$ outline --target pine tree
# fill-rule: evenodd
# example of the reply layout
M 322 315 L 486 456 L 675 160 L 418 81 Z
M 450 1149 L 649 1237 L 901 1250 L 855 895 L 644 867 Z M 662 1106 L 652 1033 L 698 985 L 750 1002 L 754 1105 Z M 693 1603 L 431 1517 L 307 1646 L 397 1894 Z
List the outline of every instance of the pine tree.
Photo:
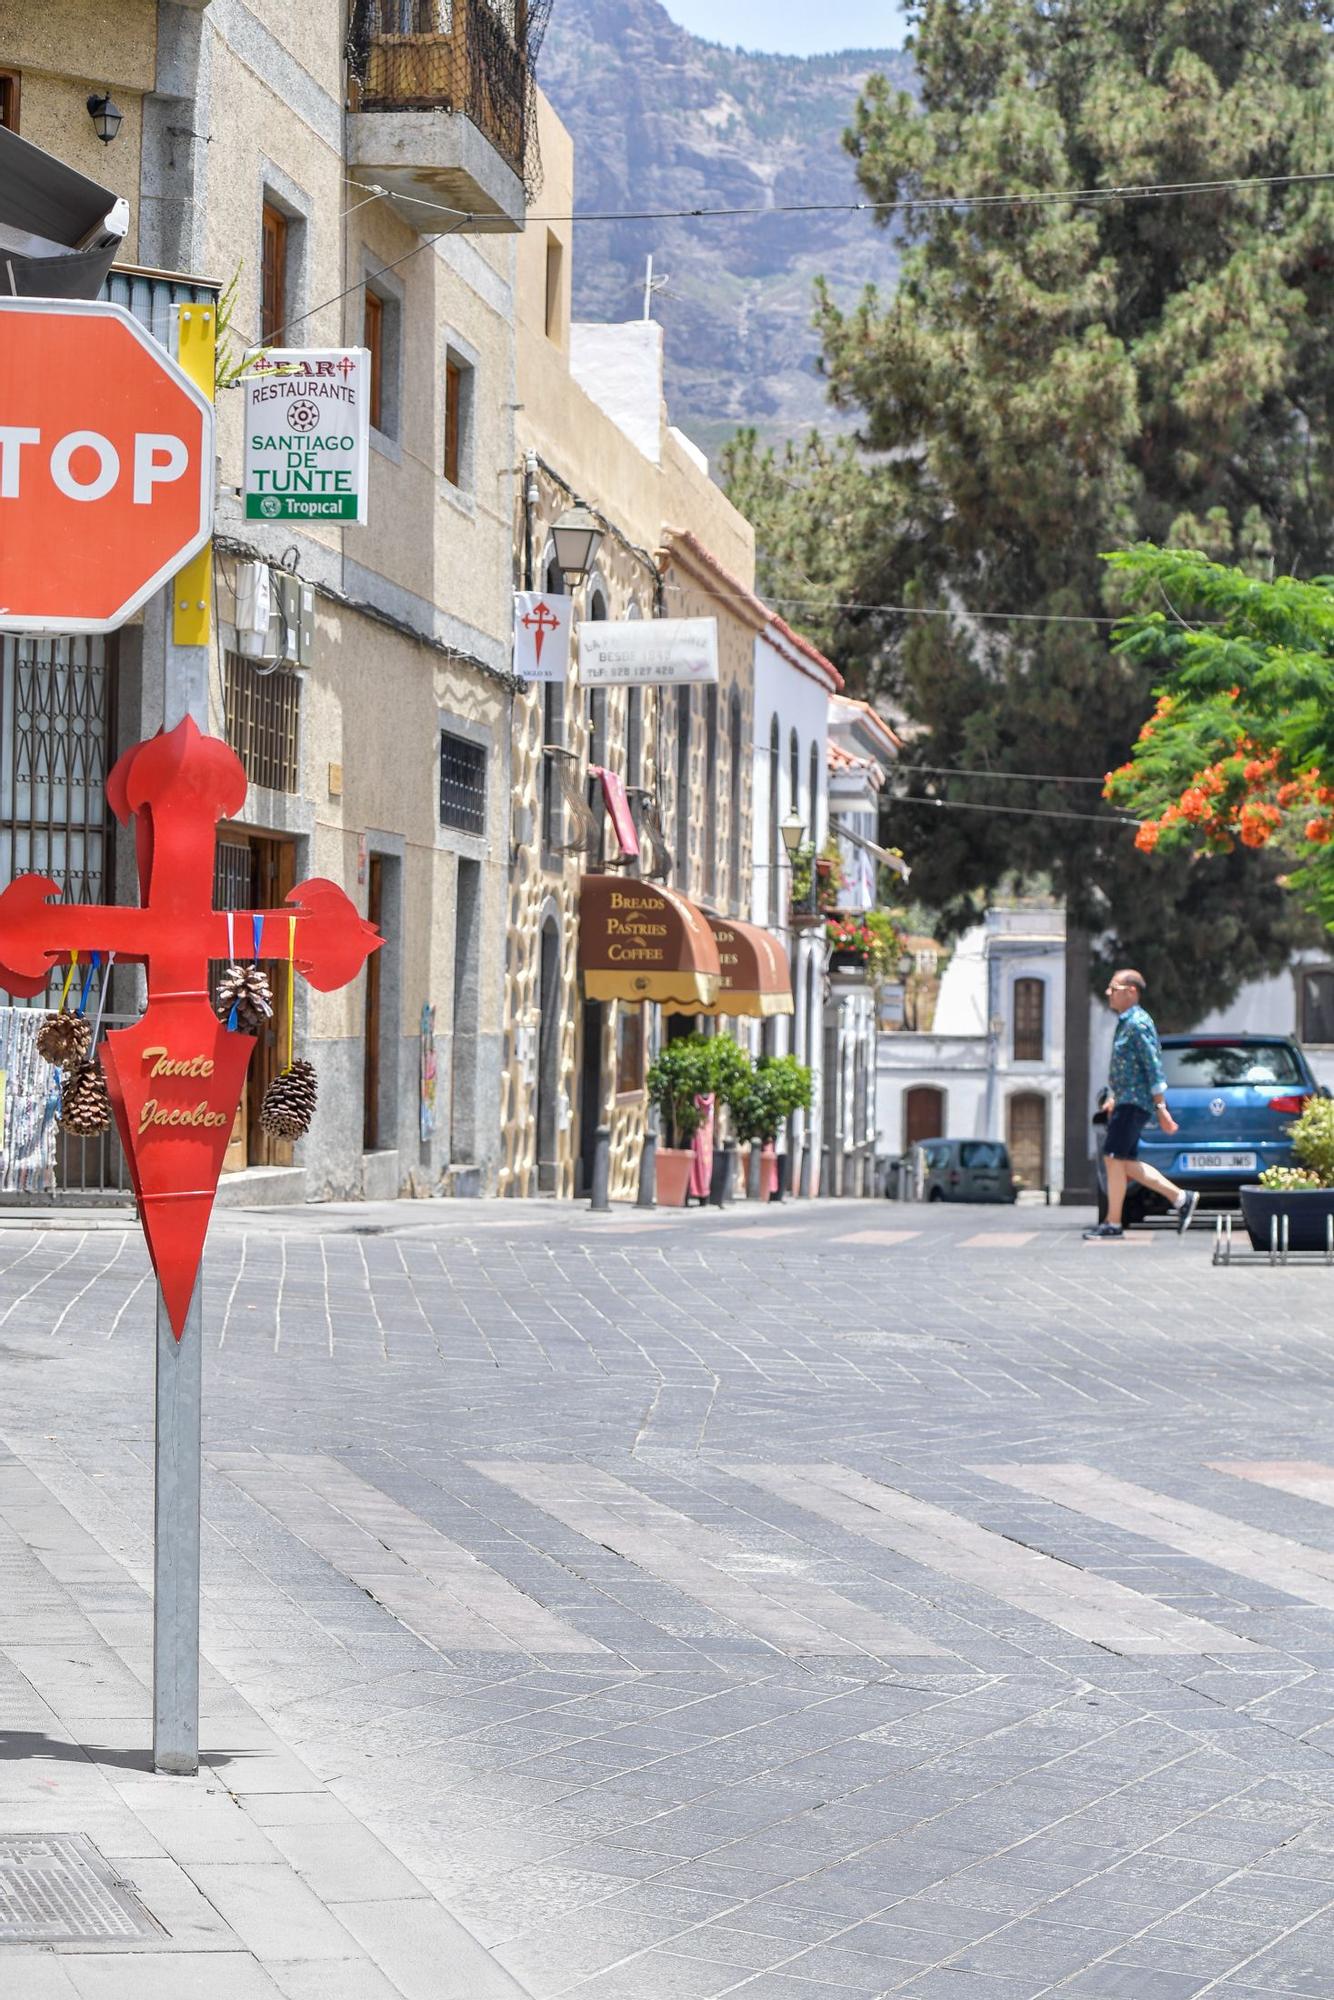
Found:
M 1111 654 L 1107 623 L 1120 604 L 1099 552 L 1148 538 L 1257 568 L 1327 568 L 1333 384 L 1324 351 L 1334 310 L 1334 191 L 1314 181 L 1157 196 L 925 207 L 927 198 L 1261 179 L 1334 170 L 1331 7 L 1278 0 L 925 0 L 913 11 L 919 100 L 870 80 L 847 139 L 869 200 L 917 204 L 884 221 L 907 238 L 898 290 L 842 310 L 824 293 L 818 307 L 832 400 L 858 419 L 862 479 L 885 504 L 866 558 L 838 584 L 851 601 L 957 607 L 955 617 L 861 619 L 832 643 L 868 664 L 872 685 L 917 725 L 911 756 L 924 765 L 1097 777 L 1123 760 L 1145 713 L 1149 668 Z M 915 859 L 914 888 L 962 921 L 1006 875 L 1043 873 L 1066 899 L 1072 925 L 1107 938 L 1107 955 L 1140 964 L 1176 1019 L 1189 1020 L 1286 955 L 1295 927 L 1265 854 L 1239 854 L 1187 870 L 1134 854 L 1129 831 L 1073 820 L 893 807 L 892 831 Z M 946 780 L 943 796 L 1060 811 L 1099 811 L 1092 787 Z M 979 616 L 1020 611 L 1074 623 Z

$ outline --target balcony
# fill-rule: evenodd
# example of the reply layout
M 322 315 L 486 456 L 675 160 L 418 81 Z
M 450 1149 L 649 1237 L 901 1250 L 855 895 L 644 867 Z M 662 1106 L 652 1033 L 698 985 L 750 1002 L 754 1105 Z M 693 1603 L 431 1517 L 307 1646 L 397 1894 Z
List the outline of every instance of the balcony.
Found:
M 525 210 L 524 174 L 531 94 L 527 0 L 356 0 L 348 48 L 350 73 L 348 159 L 355 179 L 383 187 L 402 217 L 423 235 L 450 228 L 450 209 L 469 215 L 460 233 L 514 232 L 522 228 Z

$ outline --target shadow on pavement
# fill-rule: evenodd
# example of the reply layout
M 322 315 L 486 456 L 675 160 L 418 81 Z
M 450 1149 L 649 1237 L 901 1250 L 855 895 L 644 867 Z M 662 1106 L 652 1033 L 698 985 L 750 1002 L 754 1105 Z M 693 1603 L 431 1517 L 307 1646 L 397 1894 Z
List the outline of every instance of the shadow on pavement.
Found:
M 115 1749 L 91 1743 L 84 1745 L 54 1738 L 41 1731 L 0 1730 L 0 1761 L 47 1760 L 91 1763 L 132 1770 L 153 1771 L 151 1748 Z M 201 1765 L 206 1759 L 210 1766 L 223 1765 L 257 1753 L 244 1749 L 232 1751 L 201 1749 Z

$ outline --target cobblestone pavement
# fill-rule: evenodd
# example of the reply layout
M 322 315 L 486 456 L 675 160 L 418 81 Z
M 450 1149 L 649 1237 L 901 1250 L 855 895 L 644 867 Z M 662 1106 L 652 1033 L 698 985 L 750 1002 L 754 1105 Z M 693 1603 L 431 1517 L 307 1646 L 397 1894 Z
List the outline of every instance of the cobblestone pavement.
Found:
M 218 1217 L 206 1272 L 205 1654 L 212 1667 L 533 1995 L 599 2000 L 871 2000 L 1172 2000 L 1334 1995 L 1334 1271 L 1211 1267 L 1207 1234 L 1084 1246 L 1071 1213 L 825 1204 L 747 1212 L 592 1216 L 552 1206 L 469 1204 Z M 115 1229 L 45 1232 L 0 1230 L 0 1456 L 138 1582 L 150 1561 L 151 1294 L 138 1237 Z

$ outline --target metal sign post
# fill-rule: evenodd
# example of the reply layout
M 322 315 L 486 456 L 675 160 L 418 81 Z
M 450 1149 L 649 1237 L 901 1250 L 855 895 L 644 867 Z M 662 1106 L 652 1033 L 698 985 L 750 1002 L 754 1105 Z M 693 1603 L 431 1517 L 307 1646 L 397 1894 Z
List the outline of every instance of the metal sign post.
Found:
M 152 1766 L 163 1774 L 194 1776 L 199 1765 L 199 1664 L 202 1423 L 202 1310 L 204 1278 L 200 1268 L 179 1340 L 159 1285 L 155 1321 L 153 1685 Z M 162 724 L 165 730 L 189 716 L 203 732 L 209 726 L 209 649 L 212 635 L 213 547 L 211 539 L 175 577 L 164 601 Z M 217 316 L 212 306 L 195 304 L 175 307 L 177 363 L 211 404 L 215 400 Z
M 186 1315 L 181 1338 L 177 1340 L 165 1302 L 159 1292 L 156 1323 L 155 1412 L 153 1698 L 153 1762 L 155 1770 L 174 1775 L 195 1775 L 199 1760 L 200 1485 L 201 1466 L 202 1272 Z

